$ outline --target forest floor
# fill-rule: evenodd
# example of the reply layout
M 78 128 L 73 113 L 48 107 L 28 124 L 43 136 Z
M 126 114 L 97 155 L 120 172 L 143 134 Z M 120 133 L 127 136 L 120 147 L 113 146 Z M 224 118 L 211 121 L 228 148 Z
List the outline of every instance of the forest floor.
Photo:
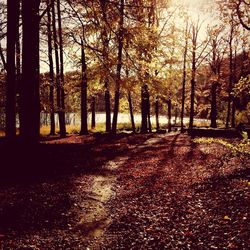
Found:
M 4 166 L 10 166 L 16 162 L 15 177 L 8 179 L 8 173 L 0 186 L 0 249 L 84 249 L 88 250 L 97 249 L 249 249 L 250 243 L 249 193 L 250 183 L 250 166 L 249 147 L 243 152 L 233 148 L 240 143 L 238 139 L 216 140 L 194 140 L 188 135 L 176 133 L 168 134 L 149 134 L 143 135 L 121 134 L 110 136 L 106 135 L 70 136 L 64 139 L 44 138 L 39 147 L 39 153 L 19 151 L 14 152 L 12 156 L 4 156 L 5 161 Z M 22 163 L 28 165 L 23 171 Z

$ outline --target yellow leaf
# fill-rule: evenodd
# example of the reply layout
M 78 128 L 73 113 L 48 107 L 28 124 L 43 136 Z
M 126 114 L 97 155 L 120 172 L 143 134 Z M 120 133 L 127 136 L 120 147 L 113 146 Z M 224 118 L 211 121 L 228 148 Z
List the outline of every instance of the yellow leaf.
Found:
M 224 215 L 224 220 L 231 220 L 231 218 L 230 217 L 226 215 L 225 217 Z

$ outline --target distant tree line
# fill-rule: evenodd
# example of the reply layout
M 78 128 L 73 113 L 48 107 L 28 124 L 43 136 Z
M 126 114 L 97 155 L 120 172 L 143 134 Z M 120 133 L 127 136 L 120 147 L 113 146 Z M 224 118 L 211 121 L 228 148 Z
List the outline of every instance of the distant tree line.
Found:
M 40 118 L 40 110 L 50 113 L 50 134 L 55 135 L 55 112 L 59 118 L 59 132 L 62 137 L 66 136 L 65 112 L 71 110 L 81 112 L 81 123 L 80 134 L 88 134 L 88 112 L 91 111 L 94 118 L 98 98 L 101 102 L 106 115 L 105 126 L 108 133 L 116 133 L 118 113 L 122 110 L 121 105 L 126 102 L 131 118 L 131 126 L 135 133 L 134 110 L 142 112 L 141 133 L 152 131 L 150 116 L 153 110 L 159 117 L 159 107 L 164 106 L 164 110 L 170 121 L 173 113 L 181 117 L 181 128 L 184 132 L 184 116 L 189 116 L 189 128 L 194 128 L 194 116 L 211 117 L 211 127 L 217 127 L 218 117 L 224 120 L 226 127 L 236 127 L 236 114 L 248 108 L 249 98 L 246 89 L 249 84 L 249 25 L 247 17 L 249 13 L 248 2 L 239 0 L 217 1 L 216 10 L 227 26 L 217 25 L 207 27 L 207 36 L 201 39 L 202 20 L 194 20 L 185 13 L 185 9 L 180 13 L 178 8 L 172 8 L 167 0 L 118 0 L 114 1 L 104 0 L 85 1 L 57 0 L 8 0 L 6 5 L 1 2 L 1 13 L 0 55 L 2 68 L 1 79 L 1 105 L 5 104 L 5 108 L 6 136 L 10 141 L 16 138 L 16 117 L 18 113 L 20 128 L 20 138 L 27 143 L 34 143 L 39 140 Z M 182 14 L 183 27 L 177 27 L 174 17 Z M 47 64 L 48 70 L 47 74 L 40 74 L 41 64 Z M 4 49 L 1 42 L 7 40 L 7 45 Z M 160 127 L 158 117 L 156 121 L 158 131 Z M 171 121 L 167 129 L 171 131 Z M 67 63 L 71 65 L 70 73 Z

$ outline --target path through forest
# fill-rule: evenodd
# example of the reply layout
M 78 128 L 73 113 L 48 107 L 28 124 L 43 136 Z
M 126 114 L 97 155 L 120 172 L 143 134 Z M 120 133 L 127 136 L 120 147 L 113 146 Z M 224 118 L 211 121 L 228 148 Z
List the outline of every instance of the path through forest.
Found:
M 189 136 L 177 133 L 164 134 L 128 135 L 122 134 L 111 137 L 105 135 L 73 136 L 58 140 L 50 140 L 43 142 L 44 149 L 48 150 L 48 156 L 53 157 L 57 177 L 42 179 L 34 183 L 2 187 L 0 191 L 0 249 L 138 249 L 248 249 L 250 236 L 249 231 L 249 172 L 250 160 L 248 155 L 233 152 L 230 148 L 218 143 L 198 143 L 193 140 Z M 236 139 L 227 142 L 237 143 Z

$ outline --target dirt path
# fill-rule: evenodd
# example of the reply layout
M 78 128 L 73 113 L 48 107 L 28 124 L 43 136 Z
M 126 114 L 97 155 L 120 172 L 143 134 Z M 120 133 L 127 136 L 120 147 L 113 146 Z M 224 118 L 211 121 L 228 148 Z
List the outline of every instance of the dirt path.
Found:
M 105 176 L 101 175 L 96 175 L 92 178 L 90 187 L 88 191 L 89 196 L 80 202 L 79 207 L 83 208 L 88 208 L 87 211 L 81 210 L 78 212 L 79 218 L 79 222 L 77 223 L 77 227 L 82 229 L 83 232 L 85 232 L 85 236 L 89 239 L 88 249 L 97 249 L 107 228 L 111 223 L 112 221 L 110 217 L 109 212 L 107 209 L 106 204 L 111 198 L 115 196 L 115 188 L 116 176 L 115 171 L 120 167 L 127 161 L 128 157 L 116 157 L 116 158 L 108 162 L 103 166 L 103 170 L 111 171 L 113 173 L 106 174 Z M 82 186 L 77 184 L 81 183 L 78 178 L 76 181 L 76 192 L 78 192 L 78 196 L 81 192 Z
M 232 153 L 230 149 L 217 143 L 195 143 L 190 137 L 176 133 L 160 135 L 121 135 L 111 138 L 90 136 L 86 137 L 71 137 L 51 143 L 49 154 L 53 156 L 55 169 L 64 173 L 59 177 L 24 185 L 19 185 L 0 189 L 0 249 L 42 249 L 84 249 L 88 250 L 109 249 L 232 249 L 248 249 L 249 243 L 249 179 L 250 158 L 246 156 Z
M 102 168 L 102 170 L 106 170 L 112 172 L 105 175 L 97 175 L 93 176 L 92 183 L 90 187 L 89 194 L 88 198 L 83 200 L 80 205 L 80 207 L 87 207 L 89 208 L 87 212 L 81 211 L 78 212 L 80 219 L 77 227 L 84 228 L 86 235 L 89 239 L 89 245 L 86 247 L 89 249 L 99 249 L 99 246 L 102 244 L 103 236 L 108 227 L 112 224 L 112 220 L 108 209 L 106 205 L 112 198 L 114 199 L 116 194 L 115 191 L 117 189 L 116 185 L 117 179 L 119 173 L 119 169 L 127 163 L 131 154 L 137 153 L 150 145 L 154 144 L 160 141 L 164 136 L 162 135 L 158 135 L 153 138 L 147 140 L 141 144 L 137 145 L 131 145 L 128 150 L 126 156 L 119 156 L 107 162 Z M 81 190 L 81 186 L 76 189 L 80 194 Z M 75 183 L 81 183 L 78 179 Z

